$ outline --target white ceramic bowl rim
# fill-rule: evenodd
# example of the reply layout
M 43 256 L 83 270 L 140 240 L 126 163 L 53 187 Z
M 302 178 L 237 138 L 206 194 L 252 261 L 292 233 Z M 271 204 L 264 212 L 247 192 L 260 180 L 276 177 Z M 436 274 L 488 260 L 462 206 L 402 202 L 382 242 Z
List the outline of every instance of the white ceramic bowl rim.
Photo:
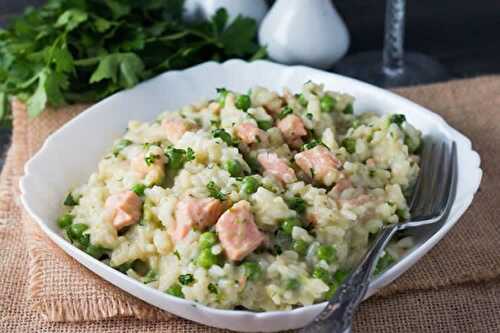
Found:
M 109 108 L 113 108 L 113 102 L 120 99 L 127 99 L 132 91 L 147 90 L 159 82 L 180 79 L 222 71 L 231 76 L 242 72 L 249 76 L 253 75 L 258 77 L 248 77 L 243 76 L 239 79 L 246 80 L 253 85 L 259 82 L 258 72 L 265 76 L 267 72 L 281 74 L 285 81 L 292 78 L 293 74 L 320 77 L 319 82 L 327 80 L 337 83 L 344 87 L 351 87 L 358 92 L 368 91 L 371 97 L 378 101 L 390 100 L 393 104 L 406 110 L 411 110 L 420 117 L 433 122 L 436 130 L 446 138 L 455 140 L 459 148 L 459 155 L 468 161 L 467 170 L 469 180 L 465 187 L 467 192 L 458 194 L 448 221 L 426 240 L 387 271 L 373 281 L 370 286 L 369 296 L 398 277 L 434 246 L 452 227 L 470 204 L 479 186 L 482 174 L 479 155 L 472 150 L 470 140 L 447 124 L 440 116 L 404 98 L 387 91 L 353 79 L 301 66 L 285 66 L 265 61 L 245 62 L 241 60 L 230 60 L 223 63 L 208 62 L 184 70 L 167 72 L 143 83 L 130 90 L 118 93 L 94 105 L 77 116 L 47 138 L 40 150 L 27 162 L 24 169 L 25 175 L 20 179 L 21 199 L 24 208 L 48 236 L 69 254 L 100 275 L 117 274 L 140 290 L 147 287 L 152 294 L 167 299 L 170 304 L 169 311 L 199 322 L 207 323 L 208 317 L 221 315 L 226 318 L 251 319 L 252 323 L 267 319 L 271 321 L 281 318 L 289 318 L 306 314 L 310 319 L 325 306 L 326 302 L 306 306 L 287 311 L 254 312 L 241 310 L 224 310 L 212 308 L 201 304 L 171 296 L 149 287 L 119 272 L 72 246 L 55 231 L 50 228 L 40 212 L 36 203 L 39 198 L 33 193 L 34 184 L 42 178 L 38 171 L 45 162 L 46 155 L 56 154 L 60 147 L 60 140 L 64 138 L 85 119 L 99 113 L 104 113 Z M 174 311 L 177 306 L 189 305 L 200 310 L 206 314 L 197 319 Z M 260 326 L 241 329 L 250 331 L 258 330 L 275 331 L 276 327 Z M 210 325 L 235 329 L 235 325 L 219 324 L 210 321 Z M 279 329 L 297 328 L 297 324 L 283 325 Z M 465 170 L 459 168 L 459 175 Z M 141 297 L 137 291 L 136 296 Z

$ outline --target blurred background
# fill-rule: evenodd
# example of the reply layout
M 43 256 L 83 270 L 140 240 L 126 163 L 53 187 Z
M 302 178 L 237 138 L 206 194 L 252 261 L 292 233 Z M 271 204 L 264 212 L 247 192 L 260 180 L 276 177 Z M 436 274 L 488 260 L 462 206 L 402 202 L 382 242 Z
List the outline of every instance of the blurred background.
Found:
M 473 1 L 463 0 L 407 0 L 407 11 L 405 49 L 409 51 L 416 50 L 431 56 L 440 61 L 449 71 L 453 78 L 460 78 L 492 73 L 500 73 L 500 0 L 477 0 Z M 383 0 L 337 0 L 332 1 L 343 18 L 351 34 L 351 45 L 347 55 L 367 50 L 382 49 L 384 23 L 384 15 L 385 9 Z M 0 0 L 0 26 L 4 26 L 8 21 L 8 17 L 21 13 L 26 6 L 44 4 L 45 0 Z

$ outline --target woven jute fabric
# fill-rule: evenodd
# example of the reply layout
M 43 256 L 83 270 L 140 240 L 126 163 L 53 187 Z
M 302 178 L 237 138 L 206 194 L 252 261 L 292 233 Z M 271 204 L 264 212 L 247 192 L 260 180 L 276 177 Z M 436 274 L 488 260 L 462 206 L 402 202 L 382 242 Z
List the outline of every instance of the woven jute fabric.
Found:
M 480 78 L 395 90 L 400 94 L 440 114 L 454 127 L 469 137 L 482 159 L 483 181 L 472 205 L 448 235 L 427 255 L 405 274 L 362 305 L 355 321 L 355 332 L 499 332 L 500 325 L 500 233 L 496 218 L 500 212 L 496 190 L 500 188 L 500 172 L 496 167 L 500 162 L 500 75 Z M 209 332 L 217 330 L 182 320 L 146 304 L 104 281 L 66 255 L 43 234 L 40 230 L 22 211 L 17 200 L 19 192 L 17 184 L 25 163 L 39 148 L 47 136 L 85 108 L 85 106 L 70 106 L 57 110 L 49 110 L 36 119 L 29 120 L 22 105 L 15 103 L 13 143 L 0 179 L 0 331 L 72 332 L 115 331 Z

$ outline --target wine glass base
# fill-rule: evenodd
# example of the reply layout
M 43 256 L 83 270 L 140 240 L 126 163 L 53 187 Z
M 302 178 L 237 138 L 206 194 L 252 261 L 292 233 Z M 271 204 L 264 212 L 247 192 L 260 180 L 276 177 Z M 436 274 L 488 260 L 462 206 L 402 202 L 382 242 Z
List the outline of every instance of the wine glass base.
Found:
M 405 53 L 403 69 L 399 72 L 387 72 L 382 69 L 382 51 L 369 51 L 349 56 L 341 60 L 334 66 L 333 71 L 339 74 L 358 79 L 378 86 L 385 87 L 408 86 L 447 80 L 450 77 L 447 71 L 440 63 L 425 55 L 417 53 Z

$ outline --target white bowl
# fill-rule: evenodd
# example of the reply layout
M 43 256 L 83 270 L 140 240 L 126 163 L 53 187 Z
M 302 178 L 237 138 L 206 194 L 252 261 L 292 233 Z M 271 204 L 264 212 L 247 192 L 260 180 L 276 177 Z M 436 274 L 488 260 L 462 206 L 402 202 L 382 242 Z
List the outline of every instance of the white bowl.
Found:
M 55 222 L 61 211 L 61 204 L 67 192 L 72 188 L 87 181 L 88 176 L 95 170 L 98 162 L 111 145 L 113 140 L 122 135 L 129 120 L 151 120 L 161 111 L 174 109 L 198 100 L 215 95 L 215 88 L 224 86 L 238 91 L 245 91 L 254 86 L 259 85 L 279 91 L 285 86 L 297 91 L 305 81 L 310 80 L 324 84 L 327 89 L 347 92 L 356 97 L 355 112 L 372 111 L 383 113 L 397 112 L 405 114 L 408 120 L 428 136 L 455 140 L 457 144 L 459 165 L 457 195 L 450 214 L 446 221 L 414 231 L 416 246 L 394 266 L 372 282 L 369 291 L 369 295 L 391 282 L 413 265 L 439 241 L 457 221 L 470 204 L 479 185 L 482 174 L 479 155 L 471 149 L 471 141 L 447 124 L 441 117 L 428 110 L 392 93 L 352 79 L 321 71 L 299 66 L 290 67 L 263 61 L 248 63 L 238 60 L 231 60 L 222 64 L 209 62 L 185 70 L 168 72 L 126 91 L 118 93 L 98 103 L 76 117 L 50 136 L 39 151 L 25 166 L 25 175 L 20 181 L 21 199 L 25 209 L 48 236 L 66 252 L 85 266 L 111 283 L 144 301 L 174 314 L 206 325 L 240 331 L 276 331 L 302 327 L 311 320 L 322 310 L 326 303 L 307 306 L 290 311 L 263 312 L 259 313 L 245 311 L 219 310 L 168 295 L 145 285 L 100 262 L 73 246 L 63 238 Z

